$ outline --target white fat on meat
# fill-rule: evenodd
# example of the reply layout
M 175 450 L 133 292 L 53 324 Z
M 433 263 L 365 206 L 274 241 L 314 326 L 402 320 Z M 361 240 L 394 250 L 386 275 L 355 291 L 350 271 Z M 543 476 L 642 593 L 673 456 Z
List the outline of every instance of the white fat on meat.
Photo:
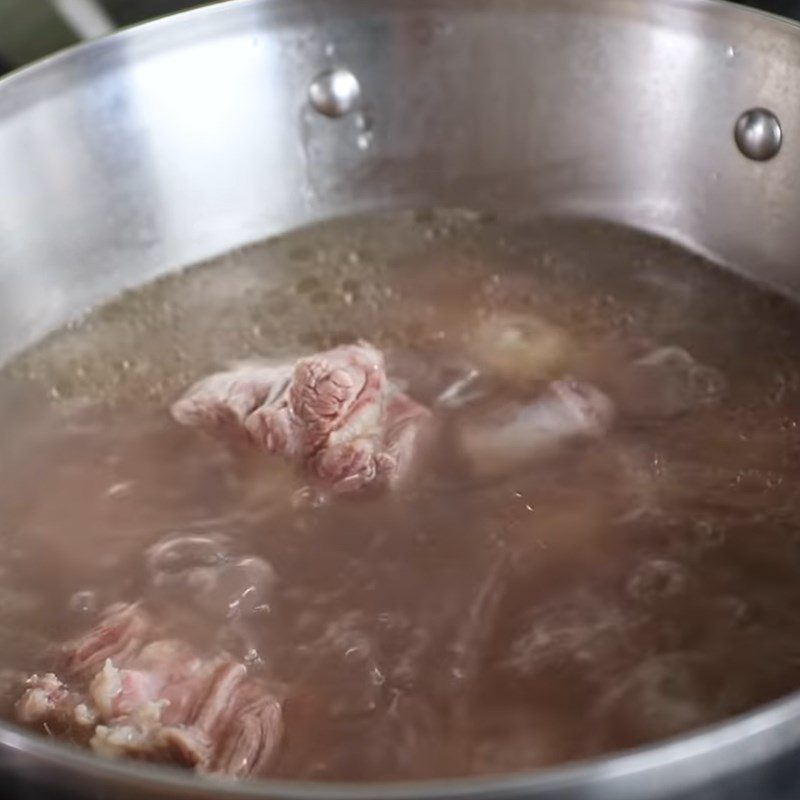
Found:
M 34 674 L 26 682 L 26 689 L 21 699 L 17 702 L 15 710 L 18 720 L 24 723 L 38 723 L 54 715 L 68 714 L 71 707 L 69 703 L 69 693 L 66 687 L 56 675 L 52 673 L 42 675 Z
M 590 384 L 567 380 L 552 382 L 540 396 L 528 404 L 516 403 L 506 405 L 495 413 L 463 417 L 456 426 L 456 444 L 461 456 L 467 462 L 469 473 L 474 476 L 485 477 L 508 473 L 536 461 L 557 454 L 565 447 L 580 441 L 600 437 L 608 431 L 614 416 L 614 404 L 604 393 Z
M 86 729 L 89 747 L 99 754 L 110 757 L 128 757 L 187 766 L 202 772 L 218 773 L 238 777 L 265 770 L 280 744 L 283 729 L 281 701 L 273 686 L 249 676 L 245 666 L 225 653 L 212 658 L 199 656 L 185 641 L 161 638 L 157 625 L 138 605 L 112 607 L 94 629 L 62 647 L 61 674 L 32 675 L 15 709 L 18 721 L 60 731 Z M 111 649 L 117 653 L 116 660 L 106 655 Z

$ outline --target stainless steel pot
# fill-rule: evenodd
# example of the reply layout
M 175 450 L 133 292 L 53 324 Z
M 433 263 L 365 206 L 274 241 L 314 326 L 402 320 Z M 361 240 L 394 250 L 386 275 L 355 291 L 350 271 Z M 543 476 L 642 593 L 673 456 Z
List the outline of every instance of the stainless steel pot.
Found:
M 50 59 L 0 82 L 0 360 L 5 360 L 53 328 L 125 288 L 196 261 L 324 217 L 395 206 L 469 205 L 529 216 L 543 212 L 609 218 L 669 236 L 787 294 L 800 292 L 800 27 L 773 18 L 708 0 L 403 0 L 240 0 L 148 24 Z M 0 786 L 18 796 L 133 797 L 414 798 L 743 798 L 769 800 L 800 797 L 800 695 L 724 725 L 633 753 L 538 774 L 442 784 L 349 787 L 296 784 L 213 784 L 182 773 L 100 761 L 0 724 Z

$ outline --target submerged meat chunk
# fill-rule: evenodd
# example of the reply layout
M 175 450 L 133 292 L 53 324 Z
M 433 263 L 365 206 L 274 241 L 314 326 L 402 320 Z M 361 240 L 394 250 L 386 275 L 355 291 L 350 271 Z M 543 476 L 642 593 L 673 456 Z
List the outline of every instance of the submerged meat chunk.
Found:
M 725 393 L 726 383 L 721 373 L 714 368 L 698 362 L 686 351 L 678 347 L 660 347 L 633 362 L 626 374 L 628 394 L 621 393 L 627 409 L 635 416 L 659 419 L 674 417 L 693 409 L 715 404 Z
M 387 378 L 382 353 L 368 343 L 360 342 L 302 358 L 292 364 L 272 365 L 245 364 L 201 380 L 173 405 L 172 416 L 181 424 L 197 427 L 232 441 L 245 440 L 262 451 L 292 459 L 317 482 L 338 491 L 358 490 L 370 485 L 395 485 L 406 475 L 420 430 L 430 415 L 427 409 L 391 386 Z
M 515 403 L 504 405 L 493 412 L 464 417 L 456 427 L 455 435 L 457 448 L 467 464 L 470 473 L 476 476 L 487 477 L 510 473 L 526 464 L 549 456 L 572 443 L 599 437 L 606 433 L 613 421 L 614 409 L 612 401 L 602 392 L 590 384 L 568 380 L 552 381 L 542 393 L 530 403 Z
M 682 347 L 662 345 L 646 340 L 605 342 L 587 356 L 589 371 L 614 397 L 621 415 L 637 423 L 658 423 L 677 418 L 697 410 L 710 408 L 718 405 L 728 393 L 728 381 L 716 367 L 700 362 Z
M 161 638 L 157 624 L 137 605 L 113 606 L 93 630 L 62 647 L 57 672 L 32 676 L 16 707 L 17 719 L 27 724 L 39 724 L 51 731 L 69 733 L 84 730 L 82 737 L 95 752 L 111 757 L 125 756 L 192 767 L 199 771 L 241 776 L 264 770 L 277 748 L 282 734 L 282 705 L 276 692 L 263 682 L 248 676 L 245 666 L 226 654 L 210 658 L 200 656 L 184 641 Z
M 169 535 L 146 550 L 146 560 L 149 589 L 161 601 L 173 601 L 200 609 L 211 617 L 233 619 L 246 617 L 264 609 L 270 600 L 277 577 L 271 564 L 263 559 L 252 556 L 240 557 L 228 552 L 229 543 L 223 536 Z
M 149 618 L 135 605 L 121 605 L 112 607 L 98 625 L 83 636 L 64 645 L 61 651 L 61 665 L 65 674 L 79 678 L 85 678 L 93 675 L 104 662 L 109 659 L 119 662 L 127 660 L 142 646 L 146 634 L 151 625 Z
M 457 407 L 486 394 L 493 386 L 486 386 L 481 372 L 475 362 L 452 348 L 444 349 L 429 347 L 390 347 L 385 354 L 388 374 L 393 385 L 402 392 L 413 397 L 421 403 L 431 408 L 442 407 Z
M 291 459 L 322 486 L 339 492 L 358 491 L 371 486 L 394 487 L 410 474 L 412 464 L 419 459 L 422 436 L 430 444 L 446 430 L 455 434 L 445 449 L 468 475 L 479 478 L 511 473 L 574 442 L 599 437 L 609 429 L 614 413 L 612 401 L 592 384 L 571 380 L 553 380 L 539 396 L 495 409 L 480 407 L 484 389 L 475 385 L 479 373 L 473 369 L 439 392 L 434 405 L 439 416 L 435 425 L 431 410 L 397 388 L 409 384 L 403 375 L 387 377 L 383 354 L 368 343 L 360 342 L 302 358 L 293 365 L 275 366 L 244 365 L 199 381 L 172 409 L 174 418 L 182 424 L 198 427 L 227 439 L 240 440 L 244 435 L 260 450 Z M 454 424 L 440 424 L 445 417 Z M 231 424 L 239 427 L 231 436 Z

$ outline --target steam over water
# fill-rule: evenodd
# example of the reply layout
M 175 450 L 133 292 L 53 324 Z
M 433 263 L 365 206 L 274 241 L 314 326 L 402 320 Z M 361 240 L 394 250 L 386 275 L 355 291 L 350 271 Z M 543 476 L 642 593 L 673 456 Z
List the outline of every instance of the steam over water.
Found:
M 209 652 L 229 649 L 258 673 L 287 686 L 286 735 L 273 775 L 329 780 L 407 779 L 489 773 L 542 767 L 656 740 L 744 711 L 800 687 L 800 317 L 789 303 L 751 287 L 678 248 L 633 232 L 589 222 L 505 223 L 463 212 L 377 216 L 333 222 L 246 249 L 129 293 L 41 343 L 0 373 L 0 687 L 9 717 L 21 677 L 51 665 L 48 646 L 91 626 L 109 602 L 142 598 L 196 645 Z M 585 379 L 608 393 L 618 405 L 618 422 L 606 437 L 497 479 L 427 479 L 396 495 L 316 504 L 285 464 L 237 453 L 171 421 L 168 405 L 196 379 L 233 361 L 254 357 L 291 357 L 364 337 L 388 353 L 390 373 L 423 403 L 472 369 L 490 378 L 497 404 L 530 399 L 542 382 L 565 375 Z M 633 392 L 621 375 L 620 364 L 636 362 Z

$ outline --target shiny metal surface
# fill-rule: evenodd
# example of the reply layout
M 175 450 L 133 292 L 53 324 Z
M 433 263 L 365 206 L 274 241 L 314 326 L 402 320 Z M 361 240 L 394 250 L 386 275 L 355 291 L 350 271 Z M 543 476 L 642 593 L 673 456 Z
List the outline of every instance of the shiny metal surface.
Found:
M 0 358 L 9 355 L 78 312 L 126 286 L 242 244 L 335 213 L 419 202 L 461 205 L 466 201 L 497 208 L 601 215 L 674 236 L 730 264 L 758 270 L 759 278 L 795 292 L 800 286 L 793 264 L 800 236 L 792 204 L 800 151 L 785 144 L 779 159 L 761 166 L 740 157 L 730 127 L 743 109 L 764 105 L 779 115 L 788 141 L 800 123 L 796 27 L 737 7 L 685 0 L 641 3 L 636 0 L 509 0 L 498 14 L 476 0 L 412 0 L 386 5 L 368 0 L 244 1 L 174 17 L 104 39 L 8 78 L 0 90 L 0 263 Z M 308 85 L 333 63 L 330 49 L 361 81 L 362 103 L 372 122 L 368 148 L 360 145 L 356 113 L 332 124 L 307 104 Z
M 338 118 L 344 116 L 352 111 L 357 107 L 360 96 L 360 85 L 356 77 L 347 69 L 340 67 L 327 70 L 314 79 L 309 88 L 309 101 L 314 109 L 324 115 L 333 118 Z
M 333 215 L 402 206 L 464 205 L 526 216 L 542 213 L 589 215 L 620 221 L 675 238 L 764 283 L 800 295 L 800 208 L 800 29 L 789 23 L 711 0 L 507 0 L 502 5 L 466 0 L 240 0 L 145 25 L 53 58 L 0 82 L 0 361 L 122 289 L 249 242 Z M 624 800 L 650 798 L 783 800 L 800 796 L 800 697 L 795 696 L 725 725 L 634 753 L 528 776 L 431 784 L 351 787 L 296 784 L 214 784 L 183 773 L 102 761 L 0 724 L 0 772 L 19 795 L 120 798 L 376 798 L 447 797 Z M 779 158 L 763 164 L 742 157 L 730 129 L 742 109 L 768 107 L 780 118 L 785 136 Z M 358 111 L 335 121 L 316 112 L 308 97 L 314 78 L 344 63 L 359 80 Z
M 742 113 L 735 123 L 734 134 L 736 143 L 743 155 L 753 160 L 764 161 L 771 159 L 779 152 L 782 144 L 782 130 L 780 122 L 774 113 L 765 108 L 755 108 Z

